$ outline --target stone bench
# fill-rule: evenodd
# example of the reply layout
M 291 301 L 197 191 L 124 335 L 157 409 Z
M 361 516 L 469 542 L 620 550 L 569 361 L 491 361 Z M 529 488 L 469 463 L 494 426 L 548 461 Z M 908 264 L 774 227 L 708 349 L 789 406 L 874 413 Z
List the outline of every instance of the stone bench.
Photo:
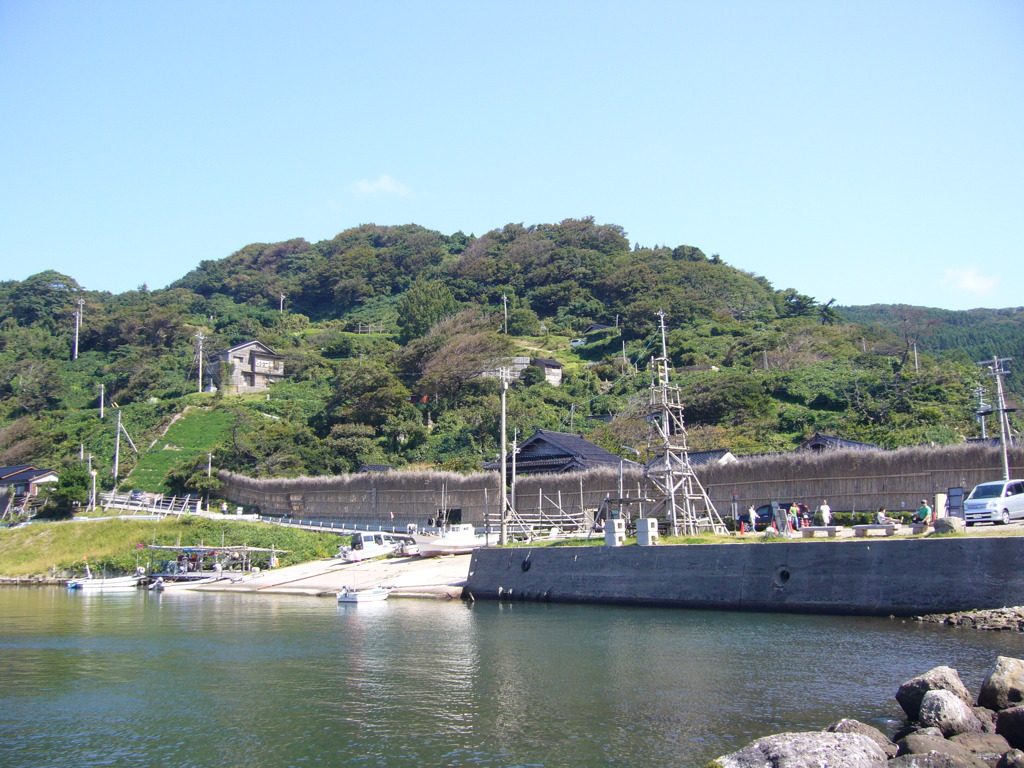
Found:
M 843 530 L 845 526 L 805 526 L 800 529 L 801 535 L 805 538 L 813 538 L 820 532 L 826 533 L 828 537 L 835 538 L 839 532 Z
M 865 537 L 871 535 L 872 532 L 880 532 L 885 536 L 894 536 L 899 526 L 892 524 L 886 525 L 872 524 L 870 525 L 858 525 L 852 526 L 856 537 Z
M 915 523 L 909 525 L 910 533 L 914 535 L 928 532 L 931 528 L 930 524 Z

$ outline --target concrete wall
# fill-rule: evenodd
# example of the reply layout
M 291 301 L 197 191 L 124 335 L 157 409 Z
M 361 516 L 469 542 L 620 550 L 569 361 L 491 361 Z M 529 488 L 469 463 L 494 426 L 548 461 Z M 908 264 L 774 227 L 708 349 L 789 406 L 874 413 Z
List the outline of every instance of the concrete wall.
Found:
M 713 609 L 872 615 L 910 615 L 1009 606 L 1024 603 L 1024 537 L 903 540 L 871 539 L 711 545 L 481 549 L 473 554 L 466 590 L 475 599 L 533 600 L 581 603 L 651 605 Z

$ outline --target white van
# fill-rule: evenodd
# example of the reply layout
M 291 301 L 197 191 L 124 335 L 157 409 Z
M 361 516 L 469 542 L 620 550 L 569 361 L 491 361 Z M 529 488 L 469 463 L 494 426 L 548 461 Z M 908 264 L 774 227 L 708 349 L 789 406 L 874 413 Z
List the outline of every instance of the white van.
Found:
M 1024 519 L 1024 480 L 1010 480 L 1008 481 L 994 481 L 980 484 L 974 488 L 964 503 L 964 516 L 966 525 L 970 526 L 976 523 L 990 522 L 1000 524 L 1007 524 L 1013 519 Z

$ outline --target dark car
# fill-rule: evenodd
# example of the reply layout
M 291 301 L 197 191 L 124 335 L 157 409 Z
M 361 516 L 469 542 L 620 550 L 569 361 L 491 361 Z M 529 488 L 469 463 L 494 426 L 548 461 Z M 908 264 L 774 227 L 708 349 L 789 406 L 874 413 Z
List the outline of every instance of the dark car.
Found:
M 756 513 L 755 531 L 762 531 L 769 527 L 777 514 L 781 514 L 788 515 L 791 507 L 796 506 L 790 502 L 772 502 L 758 506 L 755 511 Z

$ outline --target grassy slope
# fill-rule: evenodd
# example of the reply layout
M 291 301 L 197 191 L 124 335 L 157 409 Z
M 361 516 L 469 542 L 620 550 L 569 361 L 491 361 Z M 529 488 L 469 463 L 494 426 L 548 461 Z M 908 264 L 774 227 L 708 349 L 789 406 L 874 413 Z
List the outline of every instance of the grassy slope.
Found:
M 165 434 L 156 441 L 152 448 L 142 454 L 137 465 L 129 477 L 121 481 L 121 487 L 137 489 L 157 493 L 163 493 L 169 490 L 164 482 L 168 472 L 212 450 L 232 427 L 234 417 L 226 411 L 190 408 L 184 415 L 172 424 Z
M 158 521 L 120 519 L 39 523 L 15 529 L 0 528 L 0 574 L 7 576 L 65 576 L 83 572 L 86 557 L 95 573 L 106 566 L 110 572 L 128 572 L 138 564 L 148 566 L 149 552 L 138 544 L 181 545 L 240 545 L 287 550 L 280 558 L 281 564 L 286 565 L 333 556 L 342 540 L 338 535 L 285 529 L 267 524 L 186 517 Z

